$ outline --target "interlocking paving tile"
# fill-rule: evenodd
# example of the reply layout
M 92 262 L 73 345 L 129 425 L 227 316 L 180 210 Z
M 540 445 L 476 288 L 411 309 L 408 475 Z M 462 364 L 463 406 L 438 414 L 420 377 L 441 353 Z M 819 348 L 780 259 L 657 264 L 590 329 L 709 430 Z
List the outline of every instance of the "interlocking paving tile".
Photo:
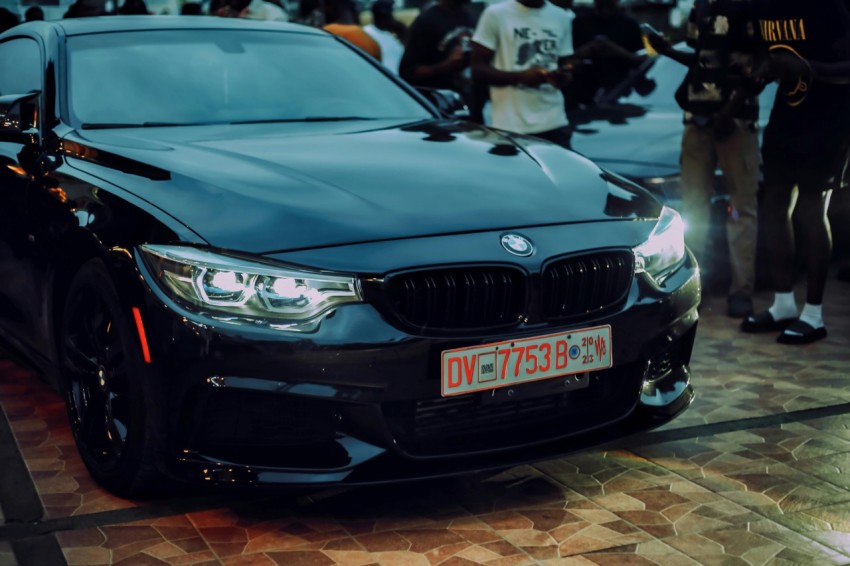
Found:
M 749 524 L 746 528 L 730 528 L 666 538 L 663 542 L 704 565 L 748 564 L 795 565 L 833 565 L 846 564 L 848 560 L 847 556 L 769 520 Z
M 137 503 L 110 495 L 92 480 L 78 454 L 69 426 L 64 404 L 60 396 L 31 372 L 7 360 L 0 359 L 0 399 L 22 454 L 42 500 L 47 518 L 65 517 L 103 511 L 135 507 Z
M 824 317 L 829 333 L 826 339 L 810 345 L 791 347 L 775 344 L 776 333 L 750 335 L 737 332 L 739 322 L 725 317 L 725 298 L 705 298 L 692 359 L 692 378 L 696 392 L 696 399 L 692 407 L 683 415 L 665 427 L 669 429 L 739 419 L 848 402 L 850 398 L 850 355 L 847 350 L 850 339 L 850 284 L 831 279 L 827 286 Z M 768 292 L 756 296 L 756 311 L 769 307 L 772 296 Z M 797 303 L 803 305 L 802 288 L 797 288 Z
M 635 545 L 630 545 L 589 553 L 576 557 L 568 561 L 558 561 L 546 562 L 543 564 L 586 566 L 594 565 L 603 566 L 693 566 L 700 563 L 659 540 L 654 540 L 649 542 Z
M 850 502 L 808 509 L 794 513 L 788 513 L 781 517 L 777 517 L 776 521 L 790 530 L 815 540 L 826 546 L 833 548 L 845 554 L 850 555 Z
M 28 371 L 0 359 L 0 399 L 49 519 L 73 521 L 55 535 L 69 564 L 351 565 L 496 566 L 537 565 L 850 564 L 850 418 L 814 413 L 787 421 L 788 412 L 850 404 L 850 285 L 830 280 L 825 315 L 830 334 L 827 340 L 797 349 L 776 345 L 773 335 L 751 336 L 737 332 L 737 322 L 724 317 L 725 300 L 709 298 L 702 313 L 692 365 L 696 402 L 683 416 L 658 431 L 644 446 L 629 443 L 487 475 L 399 486 L 330 492 L 299 499 L 268 495 L 224 497 L 190 506 L 190 513 L 156 512 L 159 502 L 135 502 L 109 496 L 91 481 L 75 450 L 61 399 Z M 0 539 L 0 565 L 14 562 L 11 543 Z M 94 528 L 72 522 L 81 518 L 101 518 Z M 757 308 L 768 305 L 768 294 L 757 297 Z M 718 423 L 735 423 L 726 429 L 710 429 Z M 671 433 L 686 433 L 673 440 L 664 440 Z
M 757 428 L 635 448 L 636 452 L 662 466 L 688 478 L 704 477 L 714 474 L 722 474 L 761 465 L 765 466 L 779 462 L 795 466 L 803 466 L 814 459 L 850 451 L 847 441 L 828 429 L 824 430 L 824 426 L 838 426 L 836 419 L 822 419 L 817 423 L 820 427 L 798 422 L 781 424 L 771 428 Z

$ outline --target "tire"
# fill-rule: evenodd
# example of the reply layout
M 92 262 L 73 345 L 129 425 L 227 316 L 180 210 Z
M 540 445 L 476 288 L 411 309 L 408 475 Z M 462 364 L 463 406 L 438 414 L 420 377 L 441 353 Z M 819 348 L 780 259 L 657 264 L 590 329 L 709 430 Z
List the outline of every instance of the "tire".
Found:
M 117 291 L 103 263 L 96 259 L 85 263 L 72 280 L 65 300 L 58 339 L 63 386 L 71 427 L 80 455 L 93 478 L 112 493 L 124 497 L 150 496 L 158 479 L 155 438 L 153 431 L 151 392 L 144 387 L 150 383 L 130 314 L 122 305 Z

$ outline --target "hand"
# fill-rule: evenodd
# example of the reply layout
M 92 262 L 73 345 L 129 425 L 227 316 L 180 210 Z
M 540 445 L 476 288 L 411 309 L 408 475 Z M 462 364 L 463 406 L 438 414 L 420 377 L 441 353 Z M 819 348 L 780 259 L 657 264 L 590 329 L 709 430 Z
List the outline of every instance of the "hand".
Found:
M 517 79 L 517 84 L 530 87 L 537 87 L 545 83 L 549 82 L 549 78 L 550 72 L 543 68 L 537 67 L 533 67 L 526 70 L 518 72 Z
M 803 77 L 811 77 L 812 71 L 806 60 L 791 53 L 783 51 L 771 52 L 770 57 L 770 70 L 775 79 L 781 81 L 787 81 L 796 80 Z
M 649 43 L 653 50 L 662 55 L 666 55 L 672 51 L 672 43 L 665 37 L 661 35 L 653 33 L 648 33 L 646 36 Z
M 745 68 L 745 74 L 753 81 L 756 86 L 762 87 L 768 83 L 772 82 L 774 78 L 771 74 L 771 63 L 769 57 L 757 59 L 755 63 L 748 73 Z
M 575 56 L 581 59 L 592 59 L 601 57 L 610 51 L 609 46 L 609 40 L 600 36 L 592 39 L 579 47 L 575 52 Z
M 464 70 L 470 64 L 471 58 L 470 51 L 465 49 L 460 45 L 459 45 L 454 48 L 444 62 L 453 70 L 456 71 Z
M 572 82 L 573 74 L 572 75 L 573 68 L 572 64 L 568 64 L 548 73 L 547 74 L 547 81 L 551 84 L 560 89 L 564 89 Z

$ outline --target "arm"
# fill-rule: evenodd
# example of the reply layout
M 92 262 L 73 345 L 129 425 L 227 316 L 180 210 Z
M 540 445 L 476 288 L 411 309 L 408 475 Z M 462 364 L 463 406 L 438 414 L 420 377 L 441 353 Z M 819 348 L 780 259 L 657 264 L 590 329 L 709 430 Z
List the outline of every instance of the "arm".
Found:
M 493 86 L 514 86 L 521 85 L 534 87 L 547 82 L 549 73 L 543 68 L 533 68 L 522 71 L 513 72 L 496 69 L 491 63 L 495 52 L 473 41 L 472 61 L 471 70 L 474 81 Z
M 472 59 L 471 68 L 473 81 L 492 86 L 517 86 L 521 85 L 535 87 L 540 85 L 547 81 L 548 72 L 541 68 L 532 68 L 521 71 L 506 71 L 498 69 L 493 65 L 493 59 L 499 44 L 499 23 L 498 16 L 489 6 L 484 11 L 479 19 L 472 41 Z
M 465 52 L 460 47 L 456 47 L 447 58 L 438 63 L 430 65 L 425 64 L 410 66 L 404 74 L 406 79 L 413 84 L 421 82 L 426 82 L 430 79 L 456 73 L 461 71 L 469 65 L 469 61 Z
M 826 82 L 845 84 L 850 83 L 850 61 L 826 62 L 805 59 L 785 51 L 772 51 L 756 72 L 756 78 L 766 81 L 786 81 L 795 80 L 804 77 L 817 78 Z
M 812 71 L 813 76 L 822 80 L 829 82 L 833 82 L 845 84 L 850 82 L 850 61 L 845 61 L 830 63 L 809 60 L 808 63 Z
M 722 140 L 728 137 L 734 132 L 735 128 L 734 118 L 748 97 L 753 94 L 753 89 L 745 87 L 735 89 L 722 109 L 714 115 L 712 120 L 714 136 L 718 140 Z
M 660 35 L 652 33 L 648 33 L 647 38 L 652 48 L 659 54 L 667 57 L 689 68 L 695 66 L 698 61 L 695 53 L 686 53 L 675 49 L 668 39 Z
M 668 39 L 650 26 L 645 24 L 641 26 L 649 44 L 658 54 L 668 57 L 690 69 L 694 67 L 698 64 L 698 59 L 695 53 L 687 53 L 676 50 Z M 687 33 L 689 45 L 693 47 L 696 40 L 697 28 L 695 20 L 695 8 L 692 8 L 689 14 L 687 24 Z
M 645 56 L 629 50 L 618 44 L 606 38 L 606 39 L 601 40 L 597 49 L 602 51 L 605 55 L 625 61 L 632 65 L 639 65 L 645 58 Z M 592 54 L 588 57 L 593 58 Z
M 454 74 L 461 71 L 469 65 L 468 54 L 459 46 L 452 51 L 445 59 L 436 63 L 424 63 L 428 51 L 427 47 L 433 40 L 428 37 L 428 30 L 424 28 L 422 23 L 417 20 L 409 30 L 408 43 L 400 64 L 399 74 L 405 80 L 415 85 L 429 82 L 431 79 Z

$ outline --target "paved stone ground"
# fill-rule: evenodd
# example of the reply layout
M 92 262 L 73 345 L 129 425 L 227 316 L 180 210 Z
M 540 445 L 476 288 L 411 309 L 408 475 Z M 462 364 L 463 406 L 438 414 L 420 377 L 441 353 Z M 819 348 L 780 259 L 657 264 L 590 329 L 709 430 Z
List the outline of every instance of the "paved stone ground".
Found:
M 509 470 L 501 474 L 390 487 L 319 493 L 309 497 L 180 497 L 166 501 L 133 502 L 110 496 L 91 481 L 76 454 L 60 399 L 28 372 L 9 361 L 0 361 L 0 403 L 25 461 L 45 515 L 39 520 L 22 523 L 0 509 L 0 565 L 24 563 L 15 556 L 83 565 L 105 564 L 346 565 L 465 565 L 516 566 L 528 564 L 600 565 L 771 564 L 850 564 L 850 304 L 850 285 L 830 279 L 826 320 L 830 335 L 825 341 L 803 347 L 778 346 L 773 335 L 751 336 L 738 333 L 736 323 L 723 316 L 724 300 L 712 299 L 703 308 L 692 366 L 697 398 L 687 413 L 665 427 L 599 450 Z M 758 296 L 757 308 L 768 306 L 767 294 Z

